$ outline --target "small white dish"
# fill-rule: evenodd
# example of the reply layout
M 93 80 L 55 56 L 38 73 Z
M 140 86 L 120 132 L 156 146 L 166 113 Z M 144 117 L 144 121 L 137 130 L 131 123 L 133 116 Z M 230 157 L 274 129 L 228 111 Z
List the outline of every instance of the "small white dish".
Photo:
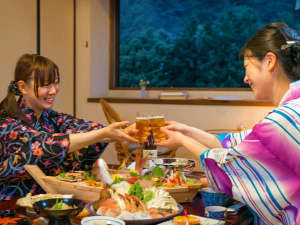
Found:
M 219 219 L 223 219 L 226 215 L 227 212 L 233 212 L 234 210 L 232 209 L 220 206 L 207 206 L 209 207 L 205 207 L 205 216 L 210 218 Z
M 81 220 L 81 225 L 96 225 L 94 224 L 105 225 L 109 224 L 112 225 L 125 225 L 125 223 L 124 221 L 117 218 L 110 217 L 104 216 L 92 216 L 90 217 L 86 217 Z

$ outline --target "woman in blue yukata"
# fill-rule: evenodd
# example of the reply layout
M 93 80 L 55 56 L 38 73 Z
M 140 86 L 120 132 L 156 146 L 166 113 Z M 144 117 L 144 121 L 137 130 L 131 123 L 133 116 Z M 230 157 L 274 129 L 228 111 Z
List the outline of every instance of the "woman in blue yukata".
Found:
M 300 225 L 300 34 L 283 23 L 272 23 L 259 30 L 248 42 L 240 53 L 244 58 L 245 75 L 244 82 L 250 85 L 256 99 L 270 101 L 277 107 L 250 130 L 241 132 L 215 136 L 199 129 L 175 122 L 168 122 L 166 127 L 161 129 L 168 135 L 168 140 L 157 144 L 170 148 L 182 146 L 199 158 L 212 188 L 216 191 L 225 193 L 230 197 L 246 204 L 256 217 L 256 224 L 281 225 Z
M 10 83 L 7 95 L 0 105 L 0 200 L 10 199 L 16 197 L 23 196 L 30 192 L 35 193 L 41 192 L 41 188 L 37 185 L 33 179 L 23 179 L 25 172 L 23 165 L 28 164 L 36 164 L 48 175 L 56 175 L 62 172 L 70 170 L 90 170 L 93 164 L 102 154 L 107 144 L 106 141 L 110 139 L 121 141 L 137 142 L 130 135 L 134 134 L 124 132 L 122 128 L 128 124 L 128 122 L 118 122 L 105 127 L 98 123 L 86 121 L 72 116 L 56 112 L 52 110 L 56 96 L 59 90 L 59 80 L 60 82 L 59 70 L 56 64 L 49 59 L 39 55 L 29 54 L 25 54 L 18 60 L 15 70 L 15 80 Z

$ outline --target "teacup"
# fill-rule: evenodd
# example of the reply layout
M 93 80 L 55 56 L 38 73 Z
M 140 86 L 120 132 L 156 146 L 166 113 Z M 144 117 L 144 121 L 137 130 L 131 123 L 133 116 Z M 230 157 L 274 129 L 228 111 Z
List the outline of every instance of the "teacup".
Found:
M 218 206 L 207 206 L 209 207 L 205 207 L 205 216 L 211 218 L 219 219 L 223 219 L 224 218 L 227 211 L 227 208 L 226 207 Z

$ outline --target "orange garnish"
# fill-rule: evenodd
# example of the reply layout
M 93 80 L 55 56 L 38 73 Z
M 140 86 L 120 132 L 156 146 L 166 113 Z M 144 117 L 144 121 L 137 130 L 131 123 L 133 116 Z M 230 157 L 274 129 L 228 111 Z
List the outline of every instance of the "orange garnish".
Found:
M 17 224 L 17 221 L 23 219 L 21 218 L 12 218 L 6 217 L 8 218 L 0 218 L 0 224 L 3 225 L 7 225 L 12 223 L 13 224 Z

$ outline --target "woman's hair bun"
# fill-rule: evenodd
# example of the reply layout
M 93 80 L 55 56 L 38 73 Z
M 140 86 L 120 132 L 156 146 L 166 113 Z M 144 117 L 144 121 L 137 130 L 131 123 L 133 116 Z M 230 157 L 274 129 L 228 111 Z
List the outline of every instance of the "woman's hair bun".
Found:
M 290 51 L 291 57 L 293 61 L 297 64 L 300 64 L 300 41 L 297 42 L 290 47 L 291 50 Z
M 300 41 L 290 41 L 290 43 L 283 45 L 281 49 L 285 52 L 286 56 L 290 58 L 291 59 L 293 63 L 298 64 L 296 65 L 300 64 Z

